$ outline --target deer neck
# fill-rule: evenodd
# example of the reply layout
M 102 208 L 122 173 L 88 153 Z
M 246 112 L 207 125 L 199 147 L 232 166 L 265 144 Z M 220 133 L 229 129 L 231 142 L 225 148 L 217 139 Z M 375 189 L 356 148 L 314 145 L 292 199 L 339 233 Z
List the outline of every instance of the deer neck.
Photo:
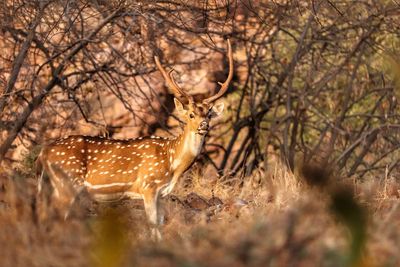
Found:
M 205 136 L 197 134 L 196 132 L 190 131 L 188 126 L 185 126 L 183 133 L 175 140 L 174 145 L 174 149 L 175 151 L 172 163 L 172 167 L 173 171 L 178 170 L 178 169 L 184 171 L 192 164 L 195 159 L 199 154 L 202 148 L 204 142 Z

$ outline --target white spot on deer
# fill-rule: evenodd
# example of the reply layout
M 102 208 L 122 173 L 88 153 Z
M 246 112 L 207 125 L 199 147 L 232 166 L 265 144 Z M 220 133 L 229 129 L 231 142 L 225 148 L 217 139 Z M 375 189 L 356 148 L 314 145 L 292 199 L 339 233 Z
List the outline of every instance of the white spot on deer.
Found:
M 155 184 L 156 182 L 157 184 L 162 182 L 162 180 L 157 180 L 158 179 L 154 180 Z
M 91 149 L 88 149 L 88 153 L 91 153 Z
M 109 154 L 113 153 L 112 152 L 112 150 L 110 150 L 106 153 Z
M 56 155 L 60 155 L 60 152 L 57 152 Z
M 98 153 L 98 152 L 97 148 L 95 151 L 94 149 L 94 153 Z
M 165 174 L 165 176 L 168 176 L 169 174 L 168 170 Z
M 55 151 L 54 147 L 52 150 L 51 148 L 51 152 L 55 152 Z
M 93 157 L 93 160 L 97 160 L 97 157 Z
M 81 153 L 85 153 L 85 150 L 83 149 L 81 149 Z
M 139 149 L 141 149 L 144 145 L 145 144 L 141 144 L 138 148 Z
M 149 148 L 151 146 L 147 144 L 146 146 L 145 144 L 145 148 Z
M 106 150 L 102 150 L 103 155 L 105 152 L 106 154 Z
M 78 142 L 82 142 L 83 140 L 83 138 L 80 138 L 76 141 Z M 70 140 L 73 141 L 73 139 Z
M 159 164 L 159 162 L 157 162 L 153 165 L 156 166 L 160 165 Z
M 115 172 L 117 172 L 121 173 L 123 171 L 120 169 Z
M 127 171 L 123 171 L 122 174 L 127 174 Z
M 134 170 L 137 170 L 138 168 L 138 166 L 136 166 L 135 165 Z

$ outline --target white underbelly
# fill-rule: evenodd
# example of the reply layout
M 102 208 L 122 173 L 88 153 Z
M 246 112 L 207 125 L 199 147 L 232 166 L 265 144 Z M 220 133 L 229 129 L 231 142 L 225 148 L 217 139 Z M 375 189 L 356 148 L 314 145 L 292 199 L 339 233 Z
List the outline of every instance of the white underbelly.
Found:
M 97 201 L 98 202 L 111 202 L 118 201 L 125 198 L 132 199 L 142 199 L 143 197 L 142 195 L 137 193 L 131 192 L 119 192 L 117 193 L 94 193 L 90 194 L 93 200 Z
M 90 195 L 92 199 L 98 202 L 107 202 L 118 201 L 122 199 L 124 195 L 124 193 L 114 193 L 110 194 L 100 193 L 92 193 Z

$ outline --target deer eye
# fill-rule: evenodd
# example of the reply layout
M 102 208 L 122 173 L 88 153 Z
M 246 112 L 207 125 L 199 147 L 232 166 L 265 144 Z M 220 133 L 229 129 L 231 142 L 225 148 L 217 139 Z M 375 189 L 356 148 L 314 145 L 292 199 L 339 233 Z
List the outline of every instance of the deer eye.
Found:
M 191 119 L 192 119 L 196 116 L 192 113 L 189 114 L 191 115 L 189 115 Z

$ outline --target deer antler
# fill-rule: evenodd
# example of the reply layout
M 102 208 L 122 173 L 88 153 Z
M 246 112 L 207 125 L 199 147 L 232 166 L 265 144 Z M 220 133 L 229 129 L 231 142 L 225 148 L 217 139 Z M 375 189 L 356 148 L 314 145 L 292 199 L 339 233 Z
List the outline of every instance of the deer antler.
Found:
M 184 92 L 183 89 L 181 89 L 175 81 L 173 76 L 172 73 L 174 70 L 172 69 L 167 73 L 161 64 L 158 57 L 156 56 L 154 57 L 155 61 L 155 62 L 158 68 L 162 74 L 168 86 L 174 93 L 176 95 L 182 96 L 188 99 L 189 103 L 192 103 L 193 101 L 193 97 L 190 95 Z
M 221 85 L 221 88 L 217 94 L 208 98 L 202 101 L 204 102 L 202 103 L 209 104 L 215 101 L 225 94 L 224 93 L 228 90 L 229 84 L 232 79 L 233 75 L 233 57 L 232 50 L 229 38 L 227 41 L 228 45 L 228 49 L 229 69 L 229 73 L 227 78 L 225 82 L 224 83 L 220 83 L 219 81 L 219 85 Z

